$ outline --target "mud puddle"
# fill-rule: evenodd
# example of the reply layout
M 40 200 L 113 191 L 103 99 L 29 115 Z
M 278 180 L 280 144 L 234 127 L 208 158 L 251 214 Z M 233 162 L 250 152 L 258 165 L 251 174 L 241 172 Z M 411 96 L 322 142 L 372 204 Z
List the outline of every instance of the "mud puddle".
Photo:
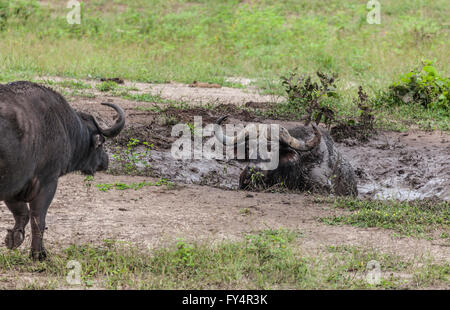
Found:
M 148 161 L 150 168 L 154 176 L 168 179 L 175 182 L 180 183 L 204 185 L 216 187 L 224 189 L 237 189 L 239 184 L 239 175 L 246 163 L 232 160 L 220 160 L 196 159 L 178 160 L 173 158 L 171 152 L 159 151 L 152 151 Z M 141 170 L 145 167 L 142 165 L 138 165 Z
M 409 200 L 414 200 L 427 198 L 450 199 L 450 146 L 449 135 L 442 133 L 423 133 L 419 132 L 406 135 L 401 133 L 381 133 L 366 143 L 351 143 L 347 141 L 343 143 L 337 143 L 337 147 L 342 154 L 350 160 L 357 174 L 359 195 L 363 198 Z M 171 180 L 180 183 L 206 185 L 226 189 L 237 189 L 239 184 L 239 176 L 247 162 L 233 160 L 222 160 L 190 159 L 186 160 L 176 159 L 172 156 L 170 149 L 163 149 L 152 150 L 146 161 L 150 166 L 151 175 Z M 294 122 L 282 124 L 287 127 L 298 125 Z M 139 169 L 145 169 L 142 164 Z
M 245 167 L 246 162 L 206 160 L 178 160 L 171 157 L 170 148 L 176 138 L 171 137 L 172 126 L 177 123 L 194 123 L 194 116 L 202 116 L 204 125 L 214 122 L 219 117 L 227 114 L 231 115 L 227 122 L 246 124 L 250 122 L 277 123 L 289 129 L 302 124 L 302 122 L 265 119 L 249 110 L 237 108 L 237 102 L 233 101 L 229 104 L 220 104 L 212 108 L 196 106 L 181 109 L 152 103 L 136 102 L 114 97 L 99 97 L 94 100 L 87 98 L 78 98 L 72 103 L 75 108 L 91 113 L 101 121 L 114 114 L 111 110 L 95 103 L 106 101 L 113 101 L 123 107 L 127 115 L 127 125 L 121 135 L 112 141 L 111 147 L 126 148 L 127 141 L 133 138 L 155 144 L 148 159 L 151 175 L 166 178 L 179 183 L 191 183 L 230 189 L 237 189 L 240 171 Z M 361 197 L 384 199 L 412 200 L 435 197 L 441 199 L 450 200 L 450 134 L 442 132 L 411 131 L 407 133 L 389 132 L 381 132 L 364 143 L 348 140 L 336 144 L 338 149 L 352 164 L 358 176 L 358 188 Z M 271 106 L 266 97 L 259 96 L 255 101 L 247 101 L 245 105 L 248 108 L 263 109 Z M 215 102 L 212 94 L 207 102 Z M 217 91 L 206 89 L 205 93 Z
M 352 146 L 345 143 L 339 144 L 339 148 L 351 161 L 353 166 L 356 170 L 359 180 L 358 188 L 361 195 L 377 199 L 387 199 L 410 200 L 429 198 L 450 199 L 450 139 L 448 134 L 436 132 L 430 133 L 425 132 L 393 133 L 386 132 L 378 135 L 365 144 Z

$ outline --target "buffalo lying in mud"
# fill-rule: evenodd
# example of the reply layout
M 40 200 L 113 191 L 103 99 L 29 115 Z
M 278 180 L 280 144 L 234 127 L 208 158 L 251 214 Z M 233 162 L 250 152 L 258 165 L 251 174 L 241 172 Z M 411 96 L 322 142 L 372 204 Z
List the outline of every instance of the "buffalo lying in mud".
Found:
M 288 130 L 280 126 L 279 133 L 279 157 L 278 166 L 272 170 L 265 170 L 261 159 L 251 160 L 240 175 L 239 184 L 240 189 L 268 188 L 273 186 L 282 185 L 290 189 L 340 195 L 357 195 L 357 186 L 355 173 L 349 162 L 338 152 L 330 135 L 324 130 L 312 124 L 312 127 L 301 126 Z M 247 126 L 235 136 L 231 137 L 224 135 L 221 130 L 215 131 L 216 138 L 225 145 L 236 145 L 247 142 L 250 136 Z M 221 123 L 227 116 L 218 119 L 217 124 Z M 260 136 L 263 132 L 258 132 L 256 136 Z M 269 130 L 265 134 L 270 136 Z
M 31 254 L 34 259 L 45 259 L 46 253 L 43 243 L 43 237 L 47 210 L 55 194 L 59 177 L 73 171 L 80 171 L 86 174 L 93 174 L 108 167 L 108 157 L 103 148 L 105 137 L 113 137 L 119 134 L 125 124 L 125 115 L 122 109 L 114 104 L 104 103 L 114 109 L 118 115 L 116 122 L 111 128 L 103 129 L 91 115 L 80 112 L 75 112 L 60 94 L 50 89 L 31 82 L 19 81 L 0 86 L 0 201 L 4 201 L 16 220 L 14 227 L 7 232 L 5 242 L 8 249 L 15 249 L 23 243 L 26 224 L 31 220 L 32 237 Z

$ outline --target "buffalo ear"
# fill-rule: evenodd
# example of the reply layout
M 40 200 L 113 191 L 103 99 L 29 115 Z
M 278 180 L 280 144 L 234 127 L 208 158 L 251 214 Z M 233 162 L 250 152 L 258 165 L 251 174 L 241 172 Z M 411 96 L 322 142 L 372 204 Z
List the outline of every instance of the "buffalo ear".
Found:
M 102 136 L 100 134 L 96 134 L 92 136 L 92 141 L 95 148 L 96 149 L 102 146 L 103 142 Z

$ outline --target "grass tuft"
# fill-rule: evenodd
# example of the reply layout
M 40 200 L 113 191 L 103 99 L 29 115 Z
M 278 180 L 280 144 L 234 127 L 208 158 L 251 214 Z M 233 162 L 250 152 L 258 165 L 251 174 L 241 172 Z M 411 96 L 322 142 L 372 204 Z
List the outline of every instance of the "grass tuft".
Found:
M 334 206 L 340 208 L 352 211 L 349 215 L 327 217 L 321 218 L 322 222 L 332 225 L 338 225 L 347 224 L 359 227 L 377 227 L 394 230 L 402 235 L 408 236 L 431 237 L 435 231 L 444 230 L 449 232 L 450 226 L 450 207 L 449 203 L 444 201 L 440 202 L 432 200 L 426 200 L 409 202 L 370 200 L 358 200 L 351 198 L 340 198 L 335 201 Z

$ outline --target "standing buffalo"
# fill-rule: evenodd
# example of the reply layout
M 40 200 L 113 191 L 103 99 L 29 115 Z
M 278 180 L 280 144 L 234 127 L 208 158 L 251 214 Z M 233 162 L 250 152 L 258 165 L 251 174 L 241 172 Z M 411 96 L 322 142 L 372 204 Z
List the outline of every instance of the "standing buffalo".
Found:
M 312 127 L 301 126 L 288 130 L 280 126 L 279 137 L 279 162 L 277 168 L 265 171 L 262 159 L 251 160 L 240 176 L 239 183 L 240 189 L 266 188 L 281 184 L 290 189 L 296 189 L 304 191 L 310 191 L 328 194 L 333 193 L 337 195 L 357 195 L 357 186 L 355 173 L 351 165 L 336 149 L 330 134 L 312 124 Z M 221 130 L 215 131 L 216 138 L 222 143 L 228 145 L 236 145 L 249 139 L 250 135 L 247 126 L 234 137 L 223 135 Z M 220 124 L 227 117 L 223 117 L 216 122 Z M 257 132 L 258 137 L 263 132 Z M 265 135 L 270 135 L 268 131 Z
M 15 218 L 15 226 L 8 231 L 5 242 L 8 249 L 14 249 L 20 246 L 24 239 L 25 228 L 31 218 L 32 239 L 31 252 L 33 259 L 45 259 L 46 253 L 43 243 L 46 213 L 55 193 L 59 177 L 76 170 L 89 175 L 108 168 L 108 157 L 103 148 L 105 137 L 113 137 L 118 135 L 125 125 L 125 115 L 122 109 L 114 104 L 102 103 L 114 109 L 118 115 L 116 122 L 111 128 L 102 129 L 93 116 L 80 112 L 75 112 L 60 94 L 50 89 L 31 82 L 20 81 L 3 85 L 0 84 L 0 201 L 4 201 Z

